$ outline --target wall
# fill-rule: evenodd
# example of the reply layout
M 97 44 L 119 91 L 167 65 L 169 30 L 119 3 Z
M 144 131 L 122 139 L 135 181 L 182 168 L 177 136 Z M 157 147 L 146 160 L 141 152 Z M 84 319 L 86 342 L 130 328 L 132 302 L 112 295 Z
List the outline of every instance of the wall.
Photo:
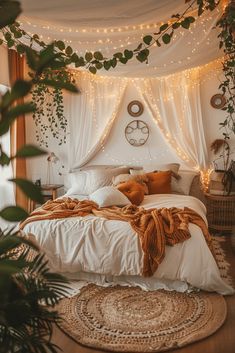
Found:
M 138 147 L 131 146 L 126 140 L 124 132 L 126 125 L 135 118 L 130 116 L 127 111 L 127 106 L 130 101 L 140 99 L 138 92 L 130 82 L 126 92 L 120 113 L 116 120 L 108 141 L 105 146 L 104 151 L 100 151 L 89 164 L 125 164 L 140 165 L 148 163 L 151 160 L 160 163 L 167 162 L 178 162 L 178 158 L 172 149 L 165 142 L 165 141 L 145 106 L 144 112 L 139 118 L 148 124 L 150 131 L 150 135 L 148 140 L 144 146 Z M 215 70 L 215 74 L 206 75 L 202 75 L 201 94 L 202 112 L 208 151 L 212 141 L 217 138 L 221 138 L 222 132 L 219 127 L 219 122 L 223 121 L 226 115 L 224 111 L 211 107 L 210 103 L 210 99 L 213 94 L 219 93 L 218 88 L 222 75 Z M 60 159 L 60 162 L 54 166 L 53 174 L 51 182 L 63 183 L 63 178 L 58 175 L 59 169 L 64 173 L 67 169 L 67 157 L 69 152 L 66 145 L 59 147 L 54 139 L 50 140 L 49 150 L 55 152 Z M 32 159 L 28 164 L 28 175 L 34 180 L 40 178 L 45 184 L 47 173 L 47 166 L 46 157 L 41 157 L 36 159 Z M 27 121 L 27 142 L 35 143 L 35 129 L 33 121 L 28 116 Z M 235 137 L 233 136 L 230 142 L 231 146 L 235 149 Z M 65 167 L 63 170 L 61 167 L 62 163 Z M 213 159 L 213 154 L 210 158 Z

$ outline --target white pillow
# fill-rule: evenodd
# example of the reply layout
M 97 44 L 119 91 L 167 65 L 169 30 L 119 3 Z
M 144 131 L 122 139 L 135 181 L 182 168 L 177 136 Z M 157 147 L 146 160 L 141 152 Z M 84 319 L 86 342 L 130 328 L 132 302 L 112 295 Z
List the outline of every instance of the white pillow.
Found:
M 119 190 L 112 186 L 106 186 L 104 187 L 99 189 L 92 193 L 89 197 L 89 199 L 97 203 L 100 207 L 119 206 L 123 206 L 130 205 L 131 203 L 127 197 L 121 192 Z
M 70 173 L 69 177 L 71 185 L 70 189 L 67 191 L 67 195 L 78 194 L 88 195 L 92 193 L 96 190 L 104 186 L 112 186 L 112 177 L 123 173 L 127 173 L 129 170 L 129 168 L 122 168 L 99 169 L 92 169 L 81 171 Z
M 171 185 L 172 193 L 182 194 L 185 195 L 189 195 L 192 182 L 195 176 L 198 175 L 198 172 L 192 171 L 182 171 L 184 170 L 178 172 L 178 173 L 180 177 L 178 180 L 174 178 L 171 179 Z

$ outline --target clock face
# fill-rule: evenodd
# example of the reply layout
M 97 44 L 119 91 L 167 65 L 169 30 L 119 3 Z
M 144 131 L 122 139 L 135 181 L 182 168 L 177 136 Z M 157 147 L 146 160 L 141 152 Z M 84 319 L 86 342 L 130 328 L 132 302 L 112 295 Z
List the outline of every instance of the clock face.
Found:
M 133 120 L 126 126 L 125 131 L 125 136 L 128 142 L 133 146 L 140 146 L 144 145 L 147 140 L 149 136 L 149 130 L 148 125 L 144 122 L 140 120 Z

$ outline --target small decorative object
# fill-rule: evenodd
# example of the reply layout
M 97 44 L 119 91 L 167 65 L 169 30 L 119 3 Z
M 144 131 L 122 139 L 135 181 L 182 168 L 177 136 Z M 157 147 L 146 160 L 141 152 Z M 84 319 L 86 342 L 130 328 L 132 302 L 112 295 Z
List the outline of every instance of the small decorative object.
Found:
M 139 116 L 143 113 L 144 109 L 143 104 L 137 100 L 133 100 L 135 101 L 131 101 L 128 105 L 127 110 L 130 115 L 134 117 L 138 117 Z
M 216 94 L 212 96 L 210 102 L 212 107 L 217 109 L 221 109 L 225 106 L 226 102 L 226 99 L 224 95 L 220 94 Z
M 59 160 L 59 158 L 54 154 L 56 153 L 52 152 L 48 155 L 47 160 L 48 164 L 47 169 L 47 183 L 49 186 L 51 182 L 52 168 L 52 164 L 56 164 Z
M 133 146 L 140 146 L 144 145 L 147 140 L 149 136 L 149 129 L 147 124 L 141 120 L 133 120 L 126 126 L 125 131 L 125 136 L 128 142 Z

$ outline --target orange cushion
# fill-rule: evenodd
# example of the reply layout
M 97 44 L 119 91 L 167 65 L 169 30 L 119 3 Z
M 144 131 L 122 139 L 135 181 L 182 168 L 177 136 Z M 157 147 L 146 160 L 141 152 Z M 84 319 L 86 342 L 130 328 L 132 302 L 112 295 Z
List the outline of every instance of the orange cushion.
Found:
M 148 179 L 147 185 L 149 190 L 149 194 L 162 194 L 171 193 L 171 178 L 172 172 L 170 171 L 164 171 L 160 172 L 157 172 L 147 173 Z
M 144 197 L 144 188 L 141 184 L 136 182 L 136 181 L 131 180 L 120 184 L 117 186 L 118 190 L 122 192 L 130 201 L 133 204 L 138 206 L 143 201 Z

